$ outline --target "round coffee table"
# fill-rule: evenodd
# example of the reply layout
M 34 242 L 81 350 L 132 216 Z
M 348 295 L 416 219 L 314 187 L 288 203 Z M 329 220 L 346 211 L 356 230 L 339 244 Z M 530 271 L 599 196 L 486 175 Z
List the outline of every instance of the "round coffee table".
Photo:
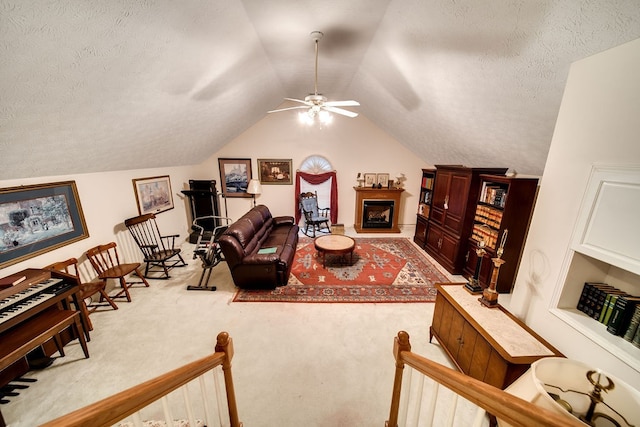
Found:
M 353 253 L 355 246 L 355 240 L 350 237 L 342 235 L 326 235 L 315 238 L 314 243 L 315 248 L 318 252 L 318 255 L 322 257 L 322 264 L 323 268 L 326 268 L 326 254 L 341 255 L 350 254 L 350 260 L 349 265 L 353 264 Z

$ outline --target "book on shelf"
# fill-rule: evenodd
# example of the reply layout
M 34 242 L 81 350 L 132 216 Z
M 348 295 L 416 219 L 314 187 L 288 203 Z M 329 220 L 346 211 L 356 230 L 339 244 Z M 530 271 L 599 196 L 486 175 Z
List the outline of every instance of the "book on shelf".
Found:
M 0 289 L 6 288 L 17 285 L 27 279 L 26 275 L 25 275 L 21 273 L 17 273 L 1 278 L 0 279 Z
M 620 294 L 616 294 L 612 295 L 606 307 L 605 308 L 604 318 L 602 322 L 600 322 L 607 326 L 610 320 L 613 309 L 617 300 L 620 295 L 627 295 L 628 297 L 628 294 L 624 293 Z
M 614 290 L 607 291 L 607 295 L 601 310 L 599 319 L 600 323 L 607 325 L 609 321 L 611 313 L 616 302 L 618 297 L 621 295 L 629 295 L 621 290 L 616 289 Z
M 616 290 L 616 288 L 612 286 L 606 285 L 608 286 L 596 286 L 593 296 L 592 311 L 590 311 L 589 315 L 596 320 L 598 320 L 606 299 L 608 293 Z
M 636 330 L 636 331 L 632 340 L 632 344 L 637 347 L 640 348 L 640 325 Z
M 640 324 L 640 304 L 637 304 L 634 311 L 629 324 L 623 336 L 624 339 L 632 343 L 632 341 L 637 332 L 638 328 Z
M 429 190 L 433 188 L 433 177 L 426 177 L 426 179 L 425 188 L 429 189 Z
M 589 316 L 598 320 L 606 295 L 605 291 L 610 290 L 615 290 L 616 288 L 605 283 L 595 282 L 586 282 L 583 288 L 583 292 L 576 308 Z
M 586 306 L 591 289 L 593 285 L 591 282 L 585 282 L 577 305 L 576 308 L 580 311 L 585 313 L 586 315 Z
M 619 296 L 614 307 L 607 327 L 607 331 L 615 335 L 620 335 L 625 334 L 633 314 L 637 305 L 640 304 L 640 297 L 630 296 Z
M 499 185 L 488 182 L 484 182 L 482 186 L 479 200 L 484 203 L 502 208 L 506 205 L 507 190 Z

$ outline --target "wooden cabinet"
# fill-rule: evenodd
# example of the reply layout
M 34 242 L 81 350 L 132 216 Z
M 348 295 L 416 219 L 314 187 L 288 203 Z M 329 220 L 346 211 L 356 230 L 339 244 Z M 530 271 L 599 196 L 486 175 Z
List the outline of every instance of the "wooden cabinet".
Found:
M 506 261 L 500 268 L 496 290 L 501 293 L 507 293 L 512 290 L 521 256 L 536 198 L 538 178 L 525 178 L 485 175 L 481 175 L 480 190 L 476 204 L 471 232 L 465 257 L 464 275 L 471 278 L 474 274 L 478 259 L 477 250 L 480 242 L 484 242 L 484 253 L 479 276 L 479 284 L 485 289 L 489 284 L 493 265 L 491 258 L 496 257 L 496 251 L 504 240 L 502 259 Z
M 416 227 L 414 237 L 414 242 L 420 246 L 420 247 L 424 248 L 426 241 L 428 226 L 428 219 L 418 214 L 416 221 Z
M 429 254 L 452 274 L 460 274 L 464 266 L 466 249 L 471 230 L 480 187 L 480 174 L 487 174 L 503 175 L 508 168 L 471 168 L 455 165 L 436 165 L 435 181 L 426 239 L 425 248 Z
M 424 248 L 426 241 L 428 225 L 428 220 L 431 209 L 435 177 L 435 169 L 422 169 L 421 185 L 419 195 L 418 209 L 416 223 L 416 228 L 414 236 L 414 240 L 419 246 Z
M 438 292 L 434 309 L 434 315 L 430 331 L 430 341 L 434 336 L 460 371 L 472 377 L 499 388 L 504 389 L 530 368 L 531 363 L 543 357 L 563 357 L 562 354 L 502 307 L 488 308 L 478 303 L 478 297 L 470 294 L 464 288 L 464 283 L 451 285 L 437 285 Z
M 447 270 L 451 272 L 457 271 L 458 268 L 455 262 L 461 252 L 460 245 L 463 240 L 450 233 L 445 232 L 443 228 L 435 224 L 430 223 L 428 230 L 424 249 L 429 253 L 433 255 L 440 264 Z

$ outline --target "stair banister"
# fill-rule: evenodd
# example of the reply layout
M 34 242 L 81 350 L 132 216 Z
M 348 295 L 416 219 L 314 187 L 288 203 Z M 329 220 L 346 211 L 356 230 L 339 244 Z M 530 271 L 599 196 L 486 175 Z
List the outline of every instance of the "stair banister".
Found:
M 439 364 L 412 352 L 408 332 L 400 331 L 394 339 L 395 373 L 389 418 L 385 424 L 386 427 L 397 427 L 403 372 L 405 365 L 426 376 L 483 409 L 488 413 L 514 426 L 531 427 L 556 427 L 560 426 L 575 427 L 585 427 L 582 423 L 570 417 L 566 417 L 526 401 L 506 392 L 462 373 Z

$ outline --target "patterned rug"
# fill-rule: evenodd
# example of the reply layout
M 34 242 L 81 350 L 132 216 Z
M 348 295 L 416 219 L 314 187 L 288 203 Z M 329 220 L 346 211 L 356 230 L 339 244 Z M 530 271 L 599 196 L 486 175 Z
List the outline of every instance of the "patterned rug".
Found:
M 435 283 L 449 282 L 447 275 L 428 260 L 424 253 L 407 238 L 356 238 L 356 245 L 353 257 L 353 264 L 349 265 L 349 256 L 327 255 L 325 269 L 322 265 L 322 261 L 318 257 L 311 238 L 301 238 L 298 244 L 291 275 L 287 285 L 273 290 L 239 290 L 234 297 L 233 302 L 296 302 L 319 303 L 386 303 L 409 302 L 434 302 L 436 297 Z

